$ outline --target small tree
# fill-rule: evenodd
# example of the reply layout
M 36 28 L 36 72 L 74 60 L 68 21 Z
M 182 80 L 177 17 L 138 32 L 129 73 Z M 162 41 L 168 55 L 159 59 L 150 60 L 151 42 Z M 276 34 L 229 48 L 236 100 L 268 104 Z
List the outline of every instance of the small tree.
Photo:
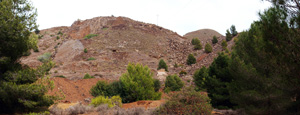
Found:
M 212 51 L 212 47 L 208 42 L 205 46 L 205 52 L 207 53 L 211 53 Z
M 168 88 L 172 91 L 180 91 L 180 90 L 183 86 L 184 84 L 182 80 L 176 75 L 171 75 L 167 76 L 165 83 L 165 89 Z
M 200 40 L 197 38 L 193 38 L 191 42 L 193 44 L 191 45 L 196 45 L 200 43 Z
M 226 41 L 230 41 L 232 38 L 232 36 L 228 29 L 226 31 Z
M 218 40 L 216 36 L 213 36 L 212 43 L 215 44 L 219 41 Z
M 168 71 L 168 67 L 164 60 L 162 58 L 159 62 L 159 64 L 157 70 L 162 69 L 162 68 L 166 70 L 167 71 Z
M 146 66 L 144 66 L 140 64 L 129 64 L 127 68 L 127 72 L 120 77 L 120 81 L 122 85 L 122 91 L 121 96 L 123 100 L 121 101 L 126 102 L 132 102 L 142 100 L 156 100 L 161 98 L 161 93 L 159 92 L 155 92 L 153 80 L 151 70 Z
M 227 49 L 227 42 L 224 40 L 223 39 L 221 46 L 222 44 L 222 49 L 225 50 Z
M 238 34 L 236 30 L 235 25 L 232 25 L 230 29 L 231 35 L 233 37 L 237 35 Z
M 160 81 L 158 79 L 154 79 L 153 83 L 154 81 L 154 88 L 156 92 L 159 91 L 159 90 L 161 87 Z
M 109 92 L 109 88 L 110 90 L 108 83 L 104 81 L 98 81 L 97 84 L 90 89 L 90 94 L 95 97 L 100 96 L 106 96 L 110 95 Z
M 208 87 L 206 87 L 207 81 L 209 77 L 208 70 L 204 65 L 203 67 L 195 72 L 193 76 L 194 84 L 195 82 L 196 88 L 194 88 L 198 91 L 200 90 L 204 90 Z
M 96 77 L 90 75 L 87 73 L 85 74 L 83 79 L 87 79 L 94 78 Z
M 196 63 L 196 58 L 192 55 L 194 54 L 189 54 L 188 57 L 187 61 L 187 65 L 191 65 Z
M 203 48 L 201 43 L 197 43 L 199 44 L 194 45 L 194 49 L 197 50 L 201 50 Z

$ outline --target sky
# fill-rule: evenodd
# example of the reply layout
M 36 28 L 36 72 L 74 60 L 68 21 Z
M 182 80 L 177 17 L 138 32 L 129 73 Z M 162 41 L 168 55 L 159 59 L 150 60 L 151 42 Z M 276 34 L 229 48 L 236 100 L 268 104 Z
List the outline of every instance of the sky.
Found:
M 240 32 L 249 29 L 252 22 L 259 19 L 258 13 L 263 11 L 272 5 L 268 2 L 259 0 L 30 0 L 38 12 L 37 21 L 40 30 L 60 26 L 71 26 L 73 22 L 78 19 L 83 20 L 101 16 L 122 16 L 146 23 L 156 24 L 164 28 L 174 31 L 181 35 L 183 35 L 189 32 L 201 29 L 212 29 L 217 31 L 221 34 L 225 35 L 226 29 L 229 29 L 231 25 L 235 25 L 238 32 Z

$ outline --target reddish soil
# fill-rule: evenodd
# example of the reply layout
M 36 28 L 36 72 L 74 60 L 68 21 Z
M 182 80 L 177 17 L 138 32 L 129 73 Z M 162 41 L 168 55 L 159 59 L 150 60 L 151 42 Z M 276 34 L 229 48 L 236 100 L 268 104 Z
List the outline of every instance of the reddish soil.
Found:
M 89 104 L 83 100 L 85 99 L 88 98 L 93 98 L 93 97 L 89 92 L 92 87 L 93 86 L 100 80 L 106 80 L 104 79 L 97 78 L 87 79 L 83 79 L 77 80 L 75 81 L 64 78 L 55 77 L 50 79 L 54 81 L 54 83 L 55 87 L 47 93 L 50 95 L 58 95 L 62 97 L 65 96 L 65 98 L 59 102 L 70 102 L 72 103 L 81 102 L 84 104 Z

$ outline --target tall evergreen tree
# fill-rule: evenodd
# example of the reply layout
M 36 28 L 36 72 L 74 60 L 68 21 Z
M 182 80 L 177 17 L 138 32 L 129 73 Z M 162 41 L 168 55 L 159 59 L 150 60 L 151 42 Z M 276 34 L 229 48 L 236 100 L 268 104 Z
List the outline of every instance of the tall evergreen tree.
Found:
M 237 35 L 238 33 L 236 30 L 235 25 L 232 25 L 230 28 L 231 36 L 233 37 Z
M 289 114 L 287 113 L 299 114 L 300 108 L 299 94 L 300 90 L 300 80 L 299 76 L 300 60 L 300 49 L 299 45 L 300 41 L 299 26 L 294 26 L 300 24 L 294 19 L 299 19 L 299 16 L 291 17 L 288 16 L 289 12 L 285 8 L 276 6 L 269 9 L 260 15 L 260 20 L 252 24 L 250 30 L 242 33 L 239 37 L 234 50 L 230 64 L 229 70 L 234 79 L 230 86 L 230 93 L 232 100 L 242 108 L 249 114 Z
M 192 55 L 194 54 L 189 54 L 188 57 L 187 61 L 187 65 L 191 65 L 196 63 L 196 58 Z
M 22 66 L 19 62 L 20 57 L 27 53 L 30 49 L 37 48 L 37 42 L 35 38 L 30 36 L 33 30 L 37 29 L 36 20 L 36 14 L 35 10 L 27 0 L 1 0 L 0 3 L 0 113 L 8 113 L 21 112 L 26 111 L 35 110 L 43 106 L 48 106 L 53 103 L 54 97 L 44 95 L 48 89 L 50 89 L 53 83 L 48 79 L 44 79 L 44 76 L 48 73 L 49 69 L 55 65 L 51 62 L 46 63 L 40 67 L 33 69 L 26 66 Z

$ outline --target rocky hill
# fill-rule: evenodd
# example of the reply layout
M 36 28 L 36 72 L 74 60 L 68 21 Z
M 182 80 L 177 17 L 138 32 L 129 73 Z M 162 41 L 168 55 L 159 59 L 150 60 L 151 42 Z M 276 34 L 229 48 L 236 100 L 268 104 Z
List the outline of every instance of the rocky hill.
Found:
M 183 70 L 189 73 L 186 76 L 189 80 L 194 71 L 202 66 L 206 66 L 210 64 L 214 58 L 221 50 L 220 42 L 213 46 L 213 52 L 209 54 L 204 53 L 204 49 L 196 51 L 191 44 L 191 38 L 198 37 L 204 46 L 207 42 L 211 44 L 212 35 L 216 35 L 221 42 L 225 37 L 213 30 L 201 30 L 192 32 L 187 34 L 183 37 L 174 32 L 155 25 L 136 21 L 125 17 L 96 17 L 96 18 L 85 20 L 77 20 L 69 27 L 58 27 L 42 30 L 39 34 L 40 38 L 38 44 L 39 48 L 39 52 L 34 52 L 29 56 L 21 58 L 21 63 L 34 67 L 41 65 L 42 63 L 37 60 L 37 57 L 47 52 L 51 52 L 53 61 L 56 62 L 56 66 L 50 70 L 52 76 L 57 76 L 62 75 L 70 79 L 81 79 L 87 73 L 97 78 L 101 78 L 109 80 L 116 80 L 126 71 L 126 67 L 130 62 L 135 63 L 141 63 L 148 66 L 156 76 L 157 71 L 158 61 L 163 58 L 167 63 L 169 67 L 169 71 L 168 74 L 177 74 Z M 191 66 L 186 65 L 187 56 L 191 53 L 196 56 L 198 63 Z M 179 67 L 175 68 L 175 64 L 179 65 Z

